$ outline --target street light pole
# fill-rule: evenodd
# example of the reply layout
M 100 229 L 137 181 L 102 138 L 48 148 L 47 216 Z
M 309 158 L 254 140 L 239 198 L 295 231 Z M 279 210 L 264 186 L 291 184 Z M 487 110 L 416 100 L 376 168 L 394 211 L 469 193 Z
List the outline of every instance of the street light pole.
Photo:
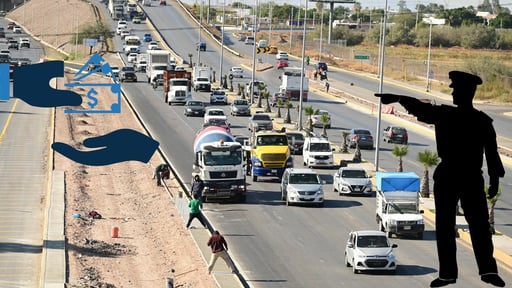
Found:
M 430 91 L 430 63 L 431 47 L 432 29 L 432 21 L 430 21 L 429 26 L 429 38 L 428 47 L 427 66 L 426 89 L 426 93 Z
M 253 54 L 252 73 L 251 77 L 252 79 L 251 86 L 249 90 L 250 94 L 251 92 L 250 98 L 251 104 L 254 103 L 254 96 L 255 76 L 256 56 L 256 45 L 257 44 L 253 43 Z M 257 14 L 257 0 L 254 1 L 255 8 L 253 18 L 253 38 L 255 42 L 256 40 L 256 36 L 257 24 L 256 20 Z
M 385 44 L 386 34 L 387 18 L 387 14 L 388 0 L 385 1 L 384 11 L 381 30 L 382 32 L 380 43 L 380 55 L 379 78 L 379 93 L 382 93 L 383 89 L 383 80 L 385 57 Z M 382 99 L 379 97 L 377 125 L 376 142 L 375 165 L 375 172 L 379 171 L 379 162 L 380 138 L 381 124 L 382 114 L 381 116 L 382 108 Z
M 322 4 L 321 13 L 321 19 L 320 36 L 319 54 L 318 60 L 319 59 L 318 61 L 321 61 L 322 55 L 322 51 L 323 33 L 323 12 L 324 4 Z
M 196 48 L 198 52 L 198 60 L 196 64 L 199 67 L 201 63 L 200 57 L 201 51 L 200 46 L 198 46 L 201 41 L 201 37 L 202 23 L 203 12 L 204 0 L 201 1 L 200 12 L 199 30 L 199 34 L 198 39 L 199 37 L 198 43 L 196 46 Z
M 221 50 L 220 69 L 220 74 L 219 76 L 221 80 L 221 84 L 222 84 L 223 68 L 223 63 L 224 45 L 224 31 L 225 13 L 225 7 L 226 3 L 225 0 L 224 0 L 222 14 L 221 36 Z
M 302 126 L 302 112 L 303 96 L 304 90 L 303 88 L 304 84 L 305 60 L 304 62 L 305 56 L 306 32 L 307 14 L 307 4 L 308 0 L 305 0 L 305 11 L 304 15 L 303 32 L 302 54 L 301 69 L 300 91 L 299 97 L 299 101 L 298 122 L 298 127 L 299 131 L 301 131 L 303 127 Z

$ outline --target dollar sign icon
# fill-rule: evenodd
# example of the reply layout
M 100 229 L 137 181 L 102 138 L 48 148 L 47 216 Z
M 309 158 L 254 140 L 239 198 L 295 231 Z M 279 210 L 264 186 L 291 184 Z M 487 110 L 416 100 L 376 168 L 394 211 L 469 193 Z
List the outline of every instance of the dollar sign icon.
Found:
M 88 101 L 87 103 L 91 108 L 92 110 L 98 103 L 98 99 L 94 96 L 98 94 L 96 90 L 93 88 L 89 90 L 87 94 L 87 98 L 91 99 L 93 101 Z

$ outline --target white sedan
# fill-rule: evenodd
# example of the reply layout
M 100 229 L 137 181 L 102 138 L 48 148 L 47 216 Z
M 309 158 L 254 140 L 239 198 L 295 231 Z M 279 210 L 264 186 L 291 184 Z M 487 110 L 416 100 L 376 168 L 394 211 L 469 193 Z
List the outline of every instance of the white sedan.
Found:
M 288 56 L 287 52 L 281 51 L 277 53 L 276 56 L 276 60 L 289 60 L 288 57 Z
M 204 123 L 208 123 L 209 121 L 209 119 L 214 118 L 227 120 L 227 116 L 224 111 L 223 109 L 217 108 L 212 108 L 207 110 L 204 116 Z
M 352 267 L 353 273 L 357 273 L 361 271 L 380 270 L 395 273 L 397 268 L 397 261 L 393 251 L 399 245 L 395 244 L 390 244 L 385 232 L 379 231 L 362 230 L 360 231 L 354 231 L 350 232 L 346 245 L 345 252 L 345 263 L 347 267 Z
M 235 78 L 243 78 L 243 71 L 242 67 L 231 67 L 230 72 L 229 71 L 230 75 L 231 75 Z
M 136 53 L 130 53 L 127 57 L 128 62 L 132 63 L 136 62 L 138 54 Z
M 148 45 L 148 49 L 151 50 L 157 50 L 159 47 L 158 43 L 155 41 L 151 41 Z

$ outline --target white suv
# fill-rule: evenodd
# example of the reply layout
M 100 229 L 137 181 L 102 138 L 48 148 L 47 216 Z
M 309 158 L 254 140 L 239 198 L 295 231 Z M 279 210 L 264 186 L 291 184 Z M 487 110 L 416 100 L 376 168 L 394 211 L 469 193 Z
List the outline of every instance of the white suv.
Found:
M 287 168 L 283 174 L 280 187 L 282 200 L 286 201 L 286 205 L 289 206 L 293 204 L 313 204 L 322 207 L 324 204 L 324 200 L 323 183 L 316 171 L 309 169 L 305 169 Z
M 303 162 L 304 166 L 309 167 L 327 167 L 331 168 L 334 166 L 333 153 L 334 149 L 331 147 L 330 143 L 326 138 L 312 137 L 306 137 L 303 147 Z
M 338 192 L 340 196 L 343 195 L 355 195 L 353 194 L 368 196 L 372 195 L 372 187 L 371 176 L 367 174 L 363 168 L 347 167 L 340 167 L 333 177 L 333 191 Z

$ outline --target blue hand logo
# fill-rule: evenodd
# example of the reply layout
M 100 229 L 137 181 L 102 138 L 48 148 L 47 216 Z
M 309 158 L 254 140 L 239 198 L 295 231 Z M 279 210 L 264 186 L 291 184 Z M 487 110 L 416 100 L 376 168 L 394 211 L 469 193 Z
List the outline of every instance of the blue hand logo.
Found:
M 85 139 L 83 145 L 88 148 L 98 148 L 100 149 L 89 151 L 80 151 L 65 143 L 57 142 L 52 144 L 52 149 L 66 157 L 76 162 L 86 165 L 97 166 L 108 165 L 131 160 L 139 161 L 144 163 L 148 162 L 160 144 L 151 138 L 134 130 L 128 129 L 120 129 L 105 135 L 92 138 Z

